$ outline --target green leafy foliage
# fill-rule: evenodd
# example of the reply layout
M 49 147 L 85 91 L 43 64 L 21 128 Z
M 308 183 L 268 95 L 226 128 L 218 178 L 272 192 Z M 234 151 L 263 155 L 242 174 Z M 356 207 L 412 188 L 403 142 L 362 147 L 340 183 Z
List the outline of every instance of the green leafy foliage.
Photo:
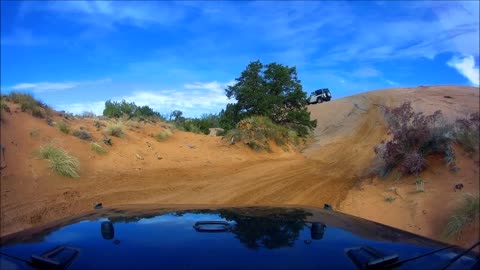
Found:
M 198 118 L 187 118 L 183 117 L 183 112 L 178 110 L 171 112 L 170 117 L 171 121 L 175 124 L 178 129 L 184 131 L 202 134 L 210 134 L 210 128 L 218 128 L 220 124 L 220 116 L 216 114 L 205 114 Z
M 129 118 L 137 118 L 141 120 L 153 119 L 157 118 L 162 119 L 161 113 L 156 112 L 148 106 L 138 106 L 133 102 L 126 102 L 124 99 L 120 102 L 109 100 L 105 102 L 105 108 L 102 114 L 107 117 L 118 118 L 125 116 Z
M 291 128 L 303 137 L 307 136 L 312 129 L 316 127 L 316 120 L 310 120 L 310 114 L 306 107 L 308 102 L 297 75 L 296 67 L 290 67 L 275 63 L 264 65 L 259 61 L 255 61 L 250 63 L 236 80 L 236 83 L 226 89 L 226 93 L 227 97 L 236 99 L 238 103 L 232 104 L 228 104 L 225 110 L 220 113 L 221 117 L 220 123 L 222 128 L 227 130 L 232 128 L 241 120 L 251 116 L 265 116 L 270 118 L 274 123 Z

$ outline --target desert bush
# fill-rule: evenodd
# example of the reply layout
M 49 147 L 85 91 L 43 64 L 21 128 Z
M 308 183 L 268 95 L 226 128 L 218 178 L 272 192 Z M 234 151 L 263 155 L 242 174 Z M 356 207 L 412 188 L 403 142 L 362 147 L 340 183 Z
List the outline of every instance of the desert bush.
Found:
M 141 123 L 139 121 L 131 119 L 124 121 L 124 123 L 125 125 L 131 128 L 139 129 L 141 127 Z
M 51 109 L 45 104 L 37 100 L 31 95 L 27 93 L 15 92 L 11 92 L 11 93 L 5 96 L 4 96 L 6 100 L 20 105 L 21 110 L 24 112 L 31 112 L 33 116 L 41 118 L 45 118 L 44 111 L 48 110 L 51 111 Z
M 57 124 L 57 128 L 62 132 L 66 134 L 69 134 L 70 132 L 70 127 L 67 123 L 62 121 L 63 122 L 58 122 Z
M 95 113 L 94 113 L 90 111 L 84 111 L 83 113 L 82 111 L 81 117 L 86 118 L 94 118 L 96 116 Z
M 43 146 L 38 150 L 38 154 L 39 158 L 49 160 L 49 167 L 54 171 L 60 175 L 75 178 L 79 177 L 78 172 L 79 167 L 80 163 L 76 158 L 68 154 L 65 150 L 61 149 L 49 144 L 50 145 Z
M 36 106 L 38 107 L 34 107 L 30 109 L 32 114 L 32 116 L 39 118 L 44 118 L 45 116 L 43 111 L 40 107 Z
M 389 196 L 385 198 L 385 201 L 391 203 L 396 200 L 396 198 Z
M 92 137 L 90 133 L 86 130 L 76 130 L 73 132 L 73 136 L 74 136 L 83 140 L 90 140 Z
M 408 101 L 400 106 L 395 108 L 385 107 L 384 115 L 388 126 L 389 135 L 391 135 L 391 139 L 376 146 L 374 149 L 378 159 L 375 163 L 376 169 L 376 175 L 385 176 L 393 169 L 397 167 L 402 174 L 411 174 L 417 176 L 428 166 L 425 157 L 432 154 L 439 154 L 443 155 L 448 166 L 455 167 L 455 157 L 452 146 L 454 140 L 453 131 L 453 127 L 446 122 L 441 111 L 436 111 L 434 114 L 426 116 L 421 113 L 415 113 Z
M 31 131 L 30 134 L 31 137 L 38 137 L 39 133 L 40 135 L 40 130 L 36 129 L 35 129 Z
M 102 127 L 106 127 L 106 124 L 103 122 L 97 119 L 96 119 L 94 120 L 93 121 L 93 126 L 94 126 L 98 129 L 100 129 Z
M 161 132 L 155 135 L 154 138 L 158 141 L 162 141 L 172 136 L 173 133 L 172 132 L 170 129 L 166 129 Z
M 33 108 L 33 106 L 38 106 L 42 105 L 41 102 L 38 101 L 33 98 L 33 96 L 27 93 L 16 92 L 12 92 L 5 96 L 5 98 L 6 100 L 12 102 L 16 104 L 25 105 L 25 107 L 29 107 L 29 104 L 31 104 Z
M 455 123 L 455 138 L 457 143 L 462 146 L 465 151 L 471 153 L 479 152 L 480 130 L 480 112 L 470 114 L 469 118 L 457 119 Z
M 233 144 L 238 142 L 242 142 L 246 144 L 255 151 L 270 150 L 269 140 L 273 141 L 280 146 L 288 144 L 295 144 L 296 142 L 294 137 L 298 137 L 295 133 L 285 127 L 274 124 L 269 118 L 261 116 L 253 116 L 242 120 L 238 123 L 236 128 L 228 131 L 224 139 L 228 140 Z
M 101 154 L 102 155 L 107 153 L 107 151 L 102 147 L 98 144 L 94 142 L 92 142 L 91 145 L 91 150 L 97 153 L 97 154 Z
M 479 195 L 465 194 L 460 203 L 452 212 L 448 222 L 444 231 L 444 235 L 447 237 L 451 237 L 457 235 L 466 226 L 474 222 L 479 220 L 480 207 L 479 209 L 480 200 Z
M 6 112 L 10 112 L 10 109 L 6 103 L 5 97 L 4 96 L 0 97 L 0 117 L 1 119 L 5 111 Z
M 112 136 L 119 137 L 123 136 L 123 123 L 118 121 L 117 122 L 111 123 L 108 124 L 106 128 L 106 134 Z

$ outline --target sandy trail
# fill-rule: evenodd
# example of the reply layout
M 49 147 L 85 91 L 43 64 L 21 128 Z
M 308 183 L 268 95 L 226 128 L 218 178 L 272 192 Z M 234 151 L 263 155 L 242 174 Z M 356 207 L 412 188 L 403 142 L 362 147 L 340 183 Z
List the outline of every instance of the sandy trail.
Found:
M 149 203 L 182 204 L 274 205 L 287 204 L 321 207 L 327 202 L 342 211 L 438 239 L 439 223 L 445 221 L 445 214 L 435 214 L 435 197 L 447 194 L 452 202 L 460 196 L 459 192 L 453 195 L 449 185 L 459 177 L 466 183 L 465 192 L 478 192 L 478 164 L 465 157 L 459 157 L 463 168 L 461 176 L 450 175 L 440 162 L 425 174 L 425 180 L 431 182 L 435 178 L 447 179 L 444 188 L 432 188 L 420 198 L 410 198 L 411 179 L 394 183 L 405 200 L 398 199 L 392 204 L 384 203 L 385 189 L 391 187 L 390 183 L 377 184 L 374 178 L 371 185 L 361 179 L 374 157 L 373 147 L 387 136 L 380 109 L 381 105 L 397 105 L 410 100 L 415 109 L 429 113 L 440 108 L 448 119 L 452 120 L 469 112 L 479 110 L 478 88 L 441 86 L 428 88 L 395 89 L 370 92 L 308 107 L 313 117 L 319 121 L 315 133 L 315 142 L 301 154 L 294 151 L 287 152 L 274 148 L 272 153 L 256 153 L 240 145 L 229 146 L 219 138 L 176 131 L 174 136 L 161 143 L 148 136 L 162 130 L 162 125 L 145 125 L 129 127 L 124 138 L 113 138 L 113 145 L 106 156 L 95 155 L 91 150 L 88 143 L 50 127 L 42 120 L 18 111 L 6 116 L 1 126 L 1 144 L 7 146 L 6 160 L 8 167 L 1 172 L 1 235 L 7 234 L 91 209 L 98 202 L 108 205 Z M 56 175 L 50 171 L 45 161 L 35 159 L 31 152 L 52 141 L 79 158 L 81 164 L 80 179 L 69 179 Z M 96 131 L 90 120 L 77 119 L 68 121 L 74 129 L 83 126 L 87 127 L 98 140 L 102 137 L 100 131 Z M 32 130 L 38 130 L 39 136 L 31 136 Z M 444 210 L 450 209 L 455 205 L 451 202 Z

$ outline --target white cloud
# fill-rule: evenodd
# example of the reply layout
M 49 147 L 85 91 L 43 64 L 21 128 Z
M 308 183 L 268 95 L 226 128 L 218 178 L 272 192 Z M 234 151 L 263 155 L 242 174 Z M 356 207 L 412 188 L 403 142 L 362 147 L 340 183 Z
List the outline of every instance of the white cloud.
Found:
M 95 81 L 68 82 L 48 82 L 26 83 L 20 83 L 10 87 L 13 90 L 26 90 L 31 91 L 35 93 L 50 92 L 66 90 L 75 88 L 79 86 L 84 86 L 88 85 L 99 84 L 112 81 L 109 78 Z
M 465 56 L 454 56 L 451 60 L 447 62 L 447 65 L 454 68 L 461 74 L 465 77 L 474 85 L 479 86 L 479 66 L 475 64 L 475 60 L 473 56 L 471 55 L 467 55 Z
M 84 24 L 93 25 L 99 27 L 112 29 L 117 24 L 126 24 L 140 27 L 144 27 L 150 24 L 155 24 L 170 25 L 183 17 L 183 11 L 166 2 L 162 3 L 148 2 L 132 2 L 86 1 L 78 0 L 76 1 L 50 2 L 30 5 L 22 11 L 25 13 L 38 10 L 50 10 L 61 16 L 70 20 Z
M 371 67 L 362 67 L 364 68 L 360 68 L 354 71 L 353 71 L 352 75 L 358 77 L 365 78 L 372 77 L 376 77 L 381 75 L 381 72 Z
M 80 103 L 66 104 L 62 104 L 53 106 L 53 108 L 59 111 L 65 111 L 76 114 L 80 114 L 84 112 L 92 112 L 97 115 L 102 115 L 104 109 L 105 101 L 99 101 L 95 102 Z
M 398 86 L 399 84 L 400 83 L 391 80 L 385 79 L 382 80 L 384 81 L 388 84 L 392 86 Z
M 132 94 L 118 97 L 113 97 L 112 100 L 118 101 L 125 100 L 129 102 L 133 102 L 140 106 L 146 105 L 162 113 L 166 113 L 175 110 L 182 110 L 187 117 L 196 117 L 200 116 L 204 113 L 216 113 L 225 108 L 226 104 L 234 102 L 225 96 L 224 89 L 233 82 L 222 83 L 215 81 L 210 82 L 197 82 L 185 85 L 180 89 L 151 90 L 147 89 L 134 91 Z M 97 114 L 102 114 L 104 107 L 104 101 L 95 101 L 95 102 L 64 104 L 53 107 L 59 110 L 64 110 L 72 113 L 79 114 L 85 111 L 91 111 Z

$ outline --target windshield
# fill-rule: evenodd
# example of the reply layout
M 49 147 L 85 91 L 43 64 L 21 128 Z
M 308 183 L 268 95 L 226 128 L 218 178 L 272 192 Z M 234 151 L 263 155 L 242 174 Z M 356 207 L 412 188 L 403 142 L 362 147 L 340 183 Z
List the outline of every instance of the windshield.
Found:
M 480 139 L 479 52 L 480 18 L 478 1 L 79 1 L 1 1 L 0 79 L 0 234 L 2 238 L 27 229 L 41 228 L 53 222 L 91 211 L 123 205 L 253 206 L 325 208 L 351 216 L 351 231 L 361 218 L 444 243 L 467 248 L 479 241 Z M 291 244 L 303 228 L 296 230 L 274 230 L 284 246 Z M 267 242 L 243 241 L 252 246 L 279 245 L 261 238 Z M 406 240 L 390 235 L 392 242 Z

